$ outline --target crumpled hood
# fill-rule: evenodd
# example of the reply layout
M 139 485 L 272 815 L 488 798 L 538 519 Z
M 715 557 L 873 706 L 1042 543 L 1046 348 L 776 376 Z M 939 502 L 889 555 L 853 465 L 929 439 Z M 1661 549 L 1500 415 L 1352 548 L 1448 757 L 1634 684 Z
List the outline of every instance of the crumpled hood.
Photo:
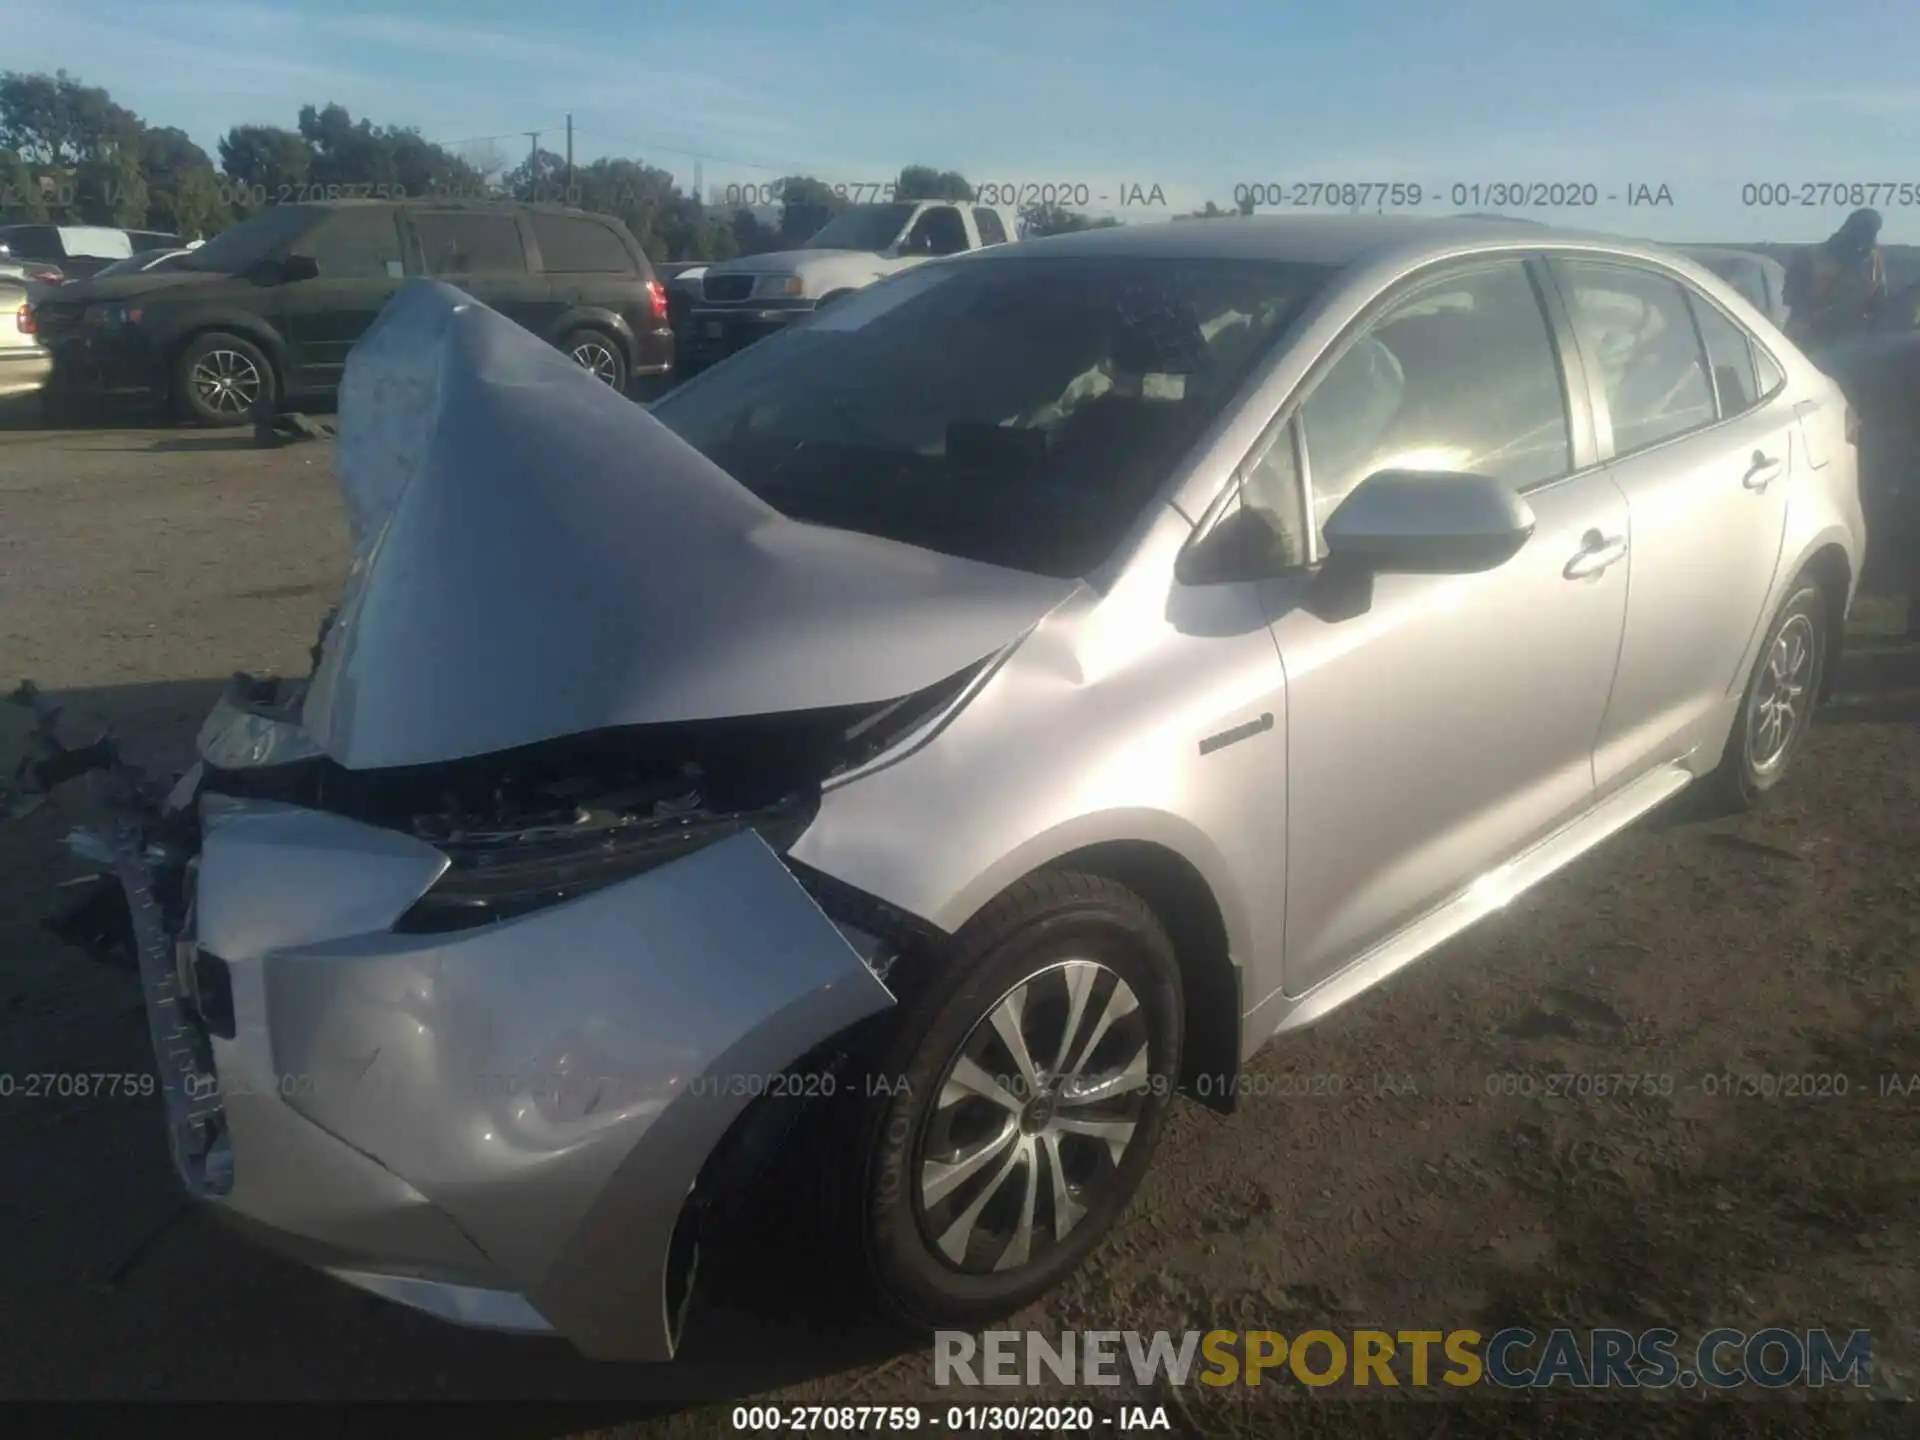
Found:
M 1017 639 L 1080 583 L 1023 574 L 882 539 L 787 520 L 649 415 L 523 328 L 441 282 L 415 280 L 399 291 L 351 354 L 342 384 L 336 461 L 355 552 L 346 588 L 303 704 L 302 725 L 331 758 L 353 770 L 447 761 L 598 729 L 782 712 L 890 700 L 931 685 Z

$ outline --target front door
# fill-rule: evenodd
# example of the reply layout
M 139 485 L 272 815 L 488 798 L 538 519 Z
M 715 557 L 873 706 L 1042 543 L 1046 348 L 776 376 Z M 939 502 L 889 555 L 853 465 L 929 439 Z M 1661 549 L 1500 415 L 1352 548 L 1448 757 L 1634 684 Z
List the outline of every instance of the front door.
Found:
M 1361 614 L 1314 607 L 1315 575 L 1271 583 L 1270 622 L 1286 673 L 1287 803 L 1285 992 L 1303 994 L 1593 804 L 1592 744 L 1606 707 L 1626 611 L 1626 503 L 1593 459 L 1590 433 L 1573 425 L 1559 346 L 1526 263 L 1517 258 L 1472 264 L 1414 289 L 1361 332 L 1312 387 L 1294 423 L 1315 556 L 1325 553 L 1320 531 L 1331 512 L 1366 475 L 1391 468 L 1475 472 L 1508 482 L 1531 506 L 1537 527 L 1517 554 L 1495 570 L 1469 575 L 1378 574 Z
M 319 268 L 317 277 L 278 286 L 273 297 L 278 322 L 290 348 L 289 390 L 325 391 L 337 388 L 350 350 L 405 279 L 394 207 L 378 204 L 343 205 L 290 246 L 292 253 L 311 257 Z
M 1609 470 L 1627 498 L 1631 532 L 1630 601 L 1617 678 L 1596 751 L 1596 780 L 1603 791 L 1625 783 L 1651 765 L 1679 759 L 1724 739 L 1761 628 L 1783 545 L 1790 469 L 1805 462 L 1783 382 L 1761 396 L 1752 338 L 1712 302 L 1660 271 L 1618 263 L 1567 259 L 1552 264 L 1590 374 L 1596 375 L 1595 424 Z

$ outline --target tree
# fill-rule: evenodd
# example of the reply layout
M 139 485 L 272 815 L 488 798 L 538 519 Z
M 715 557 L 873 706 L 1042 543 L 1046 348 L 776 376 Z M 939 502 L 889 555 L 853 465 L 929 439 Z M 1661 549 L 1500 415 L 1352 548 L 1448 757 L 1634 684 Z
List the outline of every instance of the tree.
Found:
M 778 248 L 781 243 L 779 230 L 765 224 L 749 209 L 739 208 L 734 211 L 728 227 L 732 234 L 738 255 L 749 255 L 769 252 Z
M 660 222 L 659 231 L 665 247 L 664 254 L 666 259 L 716 261 L 733 258 L 739 251 L 737 238 L 724 217 L 711 211 L 694 196 L 677 193 L 669 202 Z
M 12 149 L 0 149 L 0 218 L 8 222 L 31 221 L 47 221 L 51 217 L 34 169 Z
M 1036 202 L 1022 209 L 1020 216 L 1022 236 L 1033 238 L 1118 226 L 1119 222 L 1111 218 L 1094 218 L 1083 213 L 1069 210 L 1057 204 Z
M 232 224 L 232 210 L 222 199 L 217 174 L 210 167 L 188 172 L 180 177 L 170 198 L 171 219 L 165 227 L 180 235 L 184 240 L 209 239 Z M 157 200 L 149 205 L 152 218 L 159 207 Z
M 301 134 L 283 128 L 258 125 L 235 126 L 217 143 L 224 172 L 236 185 L 244 187 L 258 200 L 262 195 L 269 203 L 295 193 L 310 180 L 314 157 L 312 147 Z
M 974 189 L 964 177 L 955 171 L 936 172 L 931 166 L 909 165 L 900 170 L 895 187 L 894 198 L 900 201 L 939 200 L 972 201 L 975 197 Z
M 9 71 L 0 74 L 0 146 L 14 151 L 29 164 L 42 168 L 71 169 L 88 160 L 103 159 L 122 149 L 134 149 L 142 124 L 133 113 L 114 103 L 104 88 L 85 86 L 62 69 L 52 76 Z
M 141 224 L 186 235 L 190 228 L 204 233 L 210 218 L 198 207 L 182 218 L 180 198 L 183 187 L 188 186 L 191 205 L 197 207 L 204 196 L 212 196 L 217 207 L 217 186 L 210 158 L 182 130 L 170 128 L 142 128 L 137 145 L 140 169 L 146 181 L 148 208 Z
M 550 150 L 542 149 L 508 170 L 501 176 L 501 186 L 505 194 L 522 201 L 560 201 L 566 198 L 566 165 L 564 157 Z
M 846 198 L 836 194 L 826 182 L 807 176 L 789 176 L 780 181 L 781 206 L 780 243 L 790 248 L 800 246 L 832 217 L 848 207 Z
M 134 146 L 128 146 L 108 155 L 85 160 L 76 167 L 74 218 L 89 224 L 139 228 L 145 226 L 149 207 L 149 189 Z
M 298 116 L 299 134 L 312 150 L 310 183 L 323 187 L 340 187 L 343 194 L 364 196 L 384 188 L 400 187 L 407 195 L 476 195 L 485 192 L 481 174 L 471 165 L 423 137 L 417 130 L 399 126 L 377 127 L 364 117 L 356 123 L 344 107 L 332 102 L 322 109 L 303 105 Z
M 671 207 L 679 196 L 670 172 L 632 159 L 601 158 L 587 165 L 575 167 L 575 184 L 581 209 L 612 215 L 626 224 L 649 256 L 668 254 Z

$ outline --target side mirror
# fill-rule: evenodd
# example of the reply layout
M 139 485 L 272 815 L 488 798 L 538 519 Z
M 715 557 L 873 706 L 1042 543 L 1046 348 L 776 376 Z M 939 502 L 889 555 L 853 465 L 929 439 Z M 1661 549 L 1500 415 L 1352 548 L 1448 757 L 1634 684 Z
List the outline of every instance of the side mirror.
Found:
M 301 254 L 288 255 L 280 267 L 280 283 L 294 283 L 318 278 L 320 273 L 318 263 L 313 257 Z
M 1352 491 L 1325 522 L 1323 532 L 1331 560 L 1372 572 L 1467 574 L 1494 569 L 1512 557 L 1530 537 L 1537 522 L 1528 504 L 1504 483 L 1486 476 L 1457 472 L 1389 470 L 1374 473 Z

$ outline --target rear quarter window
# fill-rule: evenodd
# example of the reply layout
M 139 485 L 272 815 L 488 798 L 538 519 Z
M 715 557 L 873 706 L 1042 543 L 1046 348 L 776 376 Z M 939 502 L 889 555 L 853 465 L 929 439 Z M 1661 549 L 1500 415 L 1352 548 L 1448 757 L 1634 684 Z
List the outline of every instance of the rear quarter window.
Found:
M 545 270 L 549 273 L 572 273 L 632 275 L 637 273 L 635 263 L 620 236 L 608 225 L 592 219 L 535 212 L 531 218 L 533 232 Z

